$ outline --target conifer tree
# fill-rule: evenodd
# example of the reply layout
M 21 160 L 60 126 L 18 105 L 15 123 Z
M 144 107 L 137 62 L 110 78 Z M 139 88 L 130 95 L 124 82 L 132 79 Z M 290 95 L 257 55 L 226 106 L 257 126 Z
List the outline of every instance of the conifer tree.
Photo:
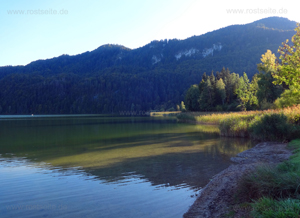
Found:
M 203 88 L 203 90 L 200 96 L 199 102 L 200 106 L 200 109 L 204 111 L 212 110 L 214 102 L 214 97 L 213 88 L 209 79 L 204 83 Z
M 222 104 L 223 105 L 224 105 L 226 97 L 225 83 L 223 81 L 221 77 L 217 82 L 216 85 L 216 93 L 219 99 L 221 100 Z

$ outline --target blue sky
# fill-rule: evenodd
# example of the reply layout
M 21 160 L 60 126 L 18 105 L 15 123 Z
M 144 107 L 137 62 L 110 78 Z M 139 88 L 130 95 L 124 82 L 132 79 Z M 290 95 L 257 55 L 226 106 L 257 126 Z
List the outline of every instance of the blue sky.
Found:
M 253 0 L 246 3 L 232 0 L 225 1 L 175 0 L 79 0 L 46 0 L 42 1 L 34 0 L 0 0 L 0 22 L 1 26 L 0 39 L 0 66 L 13 65 L 25 65 L 35 60 L 52 58 L 64 54 L 73 55 L 93 50 L 104 44 L 119 44 L 134 49 L 145 45 L 153 40 L 170 39 L 184 39 L 194 35 L 200 35 L 229 25 L 249 23 L 262 18 L 272 16 L 286 17 L 300 23 L 300 16 L 294 3 L 288 1 L 270 2 Z M 240 10 L 239 13 L 228 12 L 236 9 Z

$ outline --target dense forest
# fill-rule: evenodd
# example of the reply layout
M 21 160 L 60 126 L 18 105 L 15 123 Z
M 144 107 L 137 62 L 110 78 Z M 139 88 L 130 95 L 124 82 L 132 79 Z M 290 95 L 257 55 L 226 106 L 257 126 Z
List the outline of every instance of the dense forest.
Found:
M 296 33 L 291 39 L 291 44 L 288 39 L 278 48 L 279 58 L 269 50 L 264 54 L 262 54 L 261 61 L 257 66 L 259 73 L 254 75 L 251 82 L 245 72 L 242 77 L 234 73 L 230 73 L 228 69 L 223 68 L 221 72 L 216 72 L 216 77 L 212 71 L 210 76 L 203 74 L 201 82 L 197 85 L 192 85 L 188 90 L 185 97 L 185 106 L 180 108 L 183 110 L 196 111 L 216 111 L 251 110 L 260 109 L 281 108 L 300 104 L 300 24 L 297 24 Z
M 258 82 L 258 76 L 256 75 L 253 77 L 251 82 L 250 82 L 246 73 L 244 73 L 242 77 L 235 73 L 231 73 L 228 69 L 223 68 L 220 72 L 216 71 L 216 75 L 212 72 L 210 76 L 203 74 L 201 82 L 197 85 L 192 85 L 188 90 L 185 97 L 185 106 L 187 110 L 192 111 L 230 111 L 245 110 L 258 109 L 259 105 L 257 96 Z
M 46 60 L 35 61 L 25 66 L 10 66 L 0 67 L 0 114 L 57 114 L 100 113 L 117 113 L 124 111 L 174 110 L 184 99 L 189 87 L 197 81 L 202 81 L 199 85 L 199 93 L 194 93 L 202 96 L 202 101 L 208 106 L 199 106 L 201 110 L 227 110 L 254 109 L 258 107 L 257 102 L 263 101 L 258 94 L 257 99 L 247 96 L 248 101 L 244 100 L 242 84 L 244 81 L 246 88 L 256 86 L 256 76 L 252 77 L 258 72 L 257 65 L 260 61 L 261 55 L 269 49 L 276 54 L 278 47 L 284 40 L 292 37 L 295 33 L 296 23 L 285 18 L 270 17 L 245 25 L 235 25 L 227 27 L 199 36 L 194 36 L 184 40 L 168 40 L 154 41 L 138 49 L 131 49 L 118 45 L 103 45 L 93 51 L 73 56 L 66 55 Z M 278 93 L 283 92 L 279 87 Z M 249 94 L 254 96 L 254 91 Z M 252 82 L 247 78 L 253 78 Z M 239 89 L 235 89 L 239 83 Z

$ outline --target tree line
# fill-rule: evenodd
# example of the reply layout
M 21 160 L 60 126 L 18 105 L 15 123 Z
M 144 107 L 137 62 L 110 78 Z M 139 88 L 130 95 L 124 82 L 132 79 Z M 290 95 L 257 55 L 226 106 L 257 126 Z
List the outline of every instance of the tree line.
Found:
M 252 110 L 274 108 L 280 108 L 300 104 L 300 25 L 297 23 L 296 33 L 293 37 L 290 44 L 288 39 L 279 47 L 278 52 L 280 56 L 277 58 L 269 49 L 261 58 L 261 62 L 257 66 L 259 73 L 253 75 L 251 82 L 245 72 L 242 77 L 235 73 L 231 73 L 228 69 L 223 68 L 220 72 L 211 72 L 210 76 L 203 74 L 201 82 L 197 85 L 192 85 L 187 91 L 185 98 L 185 106 L 188 111 L 223 111 L 246 110 Z
M 246 73 L 244 73 L 242 77 L 235 73 L 230 73 L 229 68 L 225 69 L 223 66 L 223 69 L 215 74 L 212 71 L 210 76 L 207 76 L 206 73 L 203 74 L 201 82 L 197 85 L 192 85 L 188 90 L 185 97 L 185 105 L 187 110 L 194 111 L 227 111 L 244 110 L 248 110 L 257 109 L 259 105 L 257 95 L 258 79 L 257 75 L 253 77 L 251 82 L 250 82 Z
M 66 55 L 46 60 L 35 61 L 25 66 L 13 66 L 0 67 L 0 114 L 72 114 L 95 113 L 119 113 L 119 111 L 157 111 L 176 110 L 184 107 L 183 100 L 190 85 L 203 80 L 198 93 L 192 110 L 248 110 L 260 107 L 260 100 L 268 94 L 267 100 L 261 102 L 266 106 L 273 102 L 284 85 L 277 84 L 276 89 L 269 89 L 274 86 L 267 82 L 274 79 L 271 73 L 267 74 L 257 82 L 266 81 L 266 85 L 255 93 L 256 82 L 249 81 L 246 77 L 252 78 L 257 71 L 255 64 L 259 62 L 260 55 L 268 48 L 274 52 L 284 39 L 292 37 L 295 23 L 283 18 L 268 18 L 251 24 L 230 26 L 199 36 L 191 37 L 185 40 L 170 40 L 154 41 L 140 48 L 131 49 L 118 45 L 104 45 L 93 51 L 72 56 Z M 221 50 L 217 50 L 204 58 L 202 52 L 218 43 L 223 46 Z M 185 53 L 191 49 L 199 50 L 195 54 L 189 55 Z M 262 23 L 276 29 L 264 28 L 258 23 Z M 228 67 L 236 73 L 231 73 L 222 66 Z M 180 59 L 175 58 L 179 53 L 183 53 Z M 200 106 L 197 100 L 201 95 Z M 209 73 L 203 76 L 204 71 Z M 213 77 L 210 73 L 214 70 Z M 247 75 L 242 74 L 246 71 Z

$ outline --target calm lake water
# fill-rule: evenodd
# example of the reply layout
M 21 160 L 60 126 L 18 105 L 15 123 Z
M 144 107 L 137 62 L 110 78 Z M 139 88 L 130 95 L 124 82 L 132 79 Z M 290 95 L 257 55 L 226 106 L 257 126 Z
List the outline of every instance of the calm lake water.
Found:
M 213 176 L 230 165 L 230 157 L 253 146 L 251 141 L 243 139 L 220 138 L 217 126 L 204 126 L 180 123 L 171 118 L 135 117 L 77 116 L 0 116 L 0 217 L 105 217 L 110 218 L 119 217 L 181 217 L 194 202 L 202 187 L 206 185 Z

